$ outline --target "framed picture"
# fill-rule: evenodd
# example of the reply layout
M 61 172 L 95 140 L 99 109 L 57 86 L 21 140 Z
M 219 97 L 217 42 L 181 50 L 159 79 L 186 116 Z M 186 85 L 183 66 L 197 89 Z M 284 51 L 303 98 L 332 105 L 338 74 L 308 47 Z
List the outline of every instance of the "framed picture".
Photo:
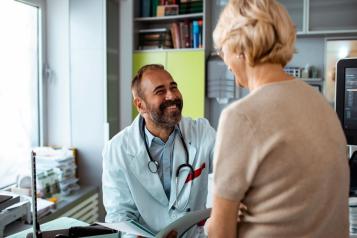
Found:
M 323 93 L 332 106 L 335 102 L 335 90 L 336 68 L 336 64 L 340 59 L 345 58 L 357 57 L 357 38 L 327 38 L 325 42 L 325 57 L 324 88 Z

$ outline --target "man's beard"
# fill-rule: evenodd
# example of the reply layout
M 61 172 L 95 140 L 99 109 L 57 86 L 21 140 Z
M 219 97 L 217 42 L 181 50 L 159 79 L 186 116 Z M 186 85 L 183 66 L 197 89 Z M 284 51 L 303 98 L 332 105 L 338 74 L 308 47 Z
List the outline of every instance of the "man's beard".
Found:
M 179 99 L 172 100 L 168 100 L 160 104 L 159 108 L 151 108 L 150 112 L 149 112 L 152 119 L 155 125 L 162 128 L 173 128 L 181 119 L 181 113 L 183 106 L 183 102 L 181 98 L 177 98 Z M 178 110 L 172 111 L 165 111 L 166 108 L 175 104 Z

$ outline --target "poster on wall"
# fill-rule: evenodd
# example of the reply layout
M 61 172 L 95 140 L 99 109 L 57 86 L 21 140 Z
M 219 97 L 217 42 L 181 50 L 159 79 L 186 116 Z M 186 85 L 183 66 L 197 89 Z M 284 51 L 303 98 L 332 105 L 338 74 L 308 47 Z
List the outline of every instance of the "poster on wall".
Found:
M 324 94 L 330 104 L 334 106 L 335 100 L 335 90 L 336 68 L 336 64 L 340 59 L 357 57 L 357 39 L 327 39 L 325 45 L 325 71 L 324 76 L 325 80 L 324 85 Z

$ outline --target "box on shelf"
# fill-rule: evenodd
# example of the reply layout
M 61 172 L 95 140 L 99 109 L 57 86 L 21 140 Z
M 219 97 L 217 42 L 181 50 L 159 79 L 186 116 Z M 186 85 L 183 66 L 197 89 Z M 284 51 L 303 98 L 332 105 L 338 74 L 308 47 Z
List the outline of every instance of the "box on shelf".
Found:
M 163 16 L 167 16 L 178 15 L 179 13 L 179 6 L 175 4 L 176 5 L 161 5 L 157 6 L 157 15 L 158 17 Z
M 302 74 L 301 76 L 302 71 L 300 67 L 286 67 L 285 66 L 284 71 L 291 76 L 298 78 L 301 78 Z

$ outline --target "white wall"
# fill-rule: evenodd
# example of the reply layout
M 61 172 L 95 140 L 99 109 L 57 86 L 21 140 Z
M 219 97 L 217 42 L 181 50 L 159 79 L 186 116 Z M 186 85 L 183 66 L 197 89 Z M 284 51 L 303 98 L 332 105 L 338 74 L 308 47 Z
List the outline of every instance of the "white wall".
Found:
M 72 146 L 78 149 L 80 185 L 93 185 L 101 188 L 102 160 L 101 154 L 107 134 L 105 126 L 106 118 L 106 45 L 105 41 L 106 29 L 105 0 L 48 0 L 47 7 L 47 19 L 48 63 L 53 71 L 52 76 L 47 85 L 48 94 L 47 106 L 48 110 L 47 117 L 48 130 L 46 144 L 65 146 Z M 104 218 L 104 209 L 100 206 L 100 219 Z
M 71 146 L 71 131 L 70 108 L 70 95 L 69 91 L 70 87 L 70 75 L 69 40 L 69 0 L 47 0 L 47 25 L 46 29 L 47 35 L 47 62 L 48 66 L 51 70 L 47 82 L 47 96 L 46 105 L 47 111 L 46 116 L 47 128 L 44 140 L 46 145 Z
M 69 4 L 70 10 L 70 56 L 71 100 L 72 144 L 78 148 L 79 156 L 79 175 L 82 184 L 101 186 L 102 162 L 102 158 L 101 154 L 104 144 L 105 130 L 104 126 L 106 121 L 105 114 L 106 108 L 104 90 L 106 78 L 105 61 L 106 56 L 105 33 L 105 0 L 70 0 Z

